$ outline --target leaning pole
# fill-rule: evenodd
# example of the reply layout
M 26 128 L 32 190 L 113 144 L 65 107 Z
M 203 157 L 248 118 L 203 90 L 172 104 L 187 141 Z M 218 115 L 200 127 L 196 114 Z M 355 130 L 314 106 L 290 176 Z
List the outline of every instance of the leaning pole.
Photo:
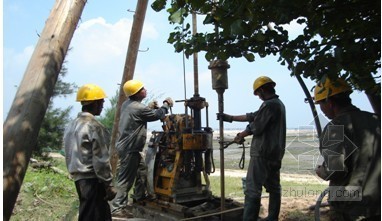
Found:
M 33 148 L 37 142 L 38 133 L 59 74 L 73 35 L 87 0 L 57 0 L 47 20 L 44 28 L 27 67 L 14 99 L 8 115 L 3 125 L 3 219 L 9 221 L 26 172 Z
M 148 0 L 138 0 L 131 30 L 130 36 L 127 53 L 125 61 L 124 69 L 121 82 L 120 87 L 115 116 L 112 130 L 110 150 L 111 154 L 111 163 L 113 174 L 116 175 L 118 160 L 118 155 L 115 146 L 118 136 L 118 128 L 120 117 L 120 111 L 122 103 L 126 100 L 126 97 L 123 90 L 123 86 L 126 81 L 133 79 L 138 53 L 142 32 L 148 4 Z

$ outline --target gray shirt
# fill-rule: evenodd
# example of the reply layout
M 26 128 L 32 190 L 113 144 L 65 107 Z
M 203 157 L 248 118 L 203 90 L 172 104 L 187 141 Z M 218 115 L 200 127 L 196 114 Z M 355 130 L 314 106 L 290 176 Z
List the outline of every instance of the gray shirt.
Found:
M 275 95 L 269 99 L 265 100 L 260 107 L 258 111 L 250 113 L 247 113 L 247 118 L 250 123 L 249 124 L 246 129 L 248 133 L 253 135 L 252 141 L 251 145 L 250 156 L 262 157 L 266 159 L 277 160 L 282 160 L 285 152 L 286 128 L 286 114 L 284 105 L 277 95 Z
M 331 122 L 326 125 L 320 138 L 320 151 L 324 159 L 323 166 L 323 171 L 319 176 L 326 180 L 330 180 L 329 186 L 345 188 L 346 197 L 342 196 L 342 200 L 335 200 L 337 196 L 333 194 L 334 200 L 331 205 L 341 208 L 349 213 L 355 213 L 367 215 L 374 214 L 380 214 L 381 192 L 381 139 L 380 118 L 378 115 L 363 111 L 352 105 L 342 110 Z M 351 192 L 355 193 L 354 188 L 361 193 L 361 197 L 357 194 L 352 195 Z
M 147 122 L 157 121 L 155 120 L 163 119 L 168 111 L 167 103 L 158 109 L 152 109 L 138 101 L 128 99 L 122 104 L 121 111 L 119 126 L 119 138 L 116 144 L 116 148 L 120 156 L 133 152 L 141 152 L 145 145 L 147 134 Z
M 70 123 L 66 129 L 64 135 L 64 143 L 66 163 L 68 171 L 72 176 L 75 181 L 82 179 L 97 178 L 107 186 L 112 182 L 112 175 L 109 154 L 110 135 L 104 126 L 95 119 L 94 115 L 87 112 L 80 112 L 75 120 Z

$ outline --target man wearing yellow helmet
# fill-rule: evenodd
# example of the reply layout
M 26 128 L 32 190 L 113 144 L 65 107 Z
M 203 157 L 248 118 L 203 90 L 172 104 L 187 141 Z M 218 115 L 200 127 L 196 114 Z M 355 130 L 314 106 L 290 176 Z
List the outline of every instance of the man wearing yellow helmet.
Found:
M 107 201 L 111 200 L 115 197 L 116 193 L 112 184 L 112 178 L 111 166 L 109 160 L 109 153 L 110 135 L 105 127 L 94 118 L 101 114 L 106 93 L 98 86 L 93 84 L 87 84 L 79 88 L 77 95 L 77 101 L 82 103 L 82 111 L 78 115 L 76 119 L 71 122 L 65 130 L 64 139 L 65 156 L 67 168 L 73 179 L 74 179 L 80 203 L 79 210 L 79 216 L 78 220 L 100 220 L 98 221 L 112 220 L 110 207 Z
M 128 201 L 128 193 L 134 184 L 134 190 L 133 199 L 138 201 L 147 197 L 146 192 L 146 168 L 140 152 L 142 152 L 146 142 L 147 130 L 147 123 L 163 119 L 168 112 L 168 109 L 173 106 L 173 102 L 171 98 L 167 98 L 163 101 L 163 105 L 159 108 L 157 104 L 147 106 L 141 102 L 147 95 L 147 93 L 143 83 L 137 80 L 129 80 L 124 84 L 123 89 L 125 94 L 128 99 L 122 104 L 119 125 L 119 138 L 116 144 L 116 149 L 119 156 L 119 165 L 117 181 L 118 187 L 118 192 L 115 200 L 113 203 L 113 214 L 119 214 L 127 216 L 132 214 L 124 214 L 123 212 L 127 205 Z
M 242 115 L 234 116 L 226 114 L 218 114 L 218 118 L 228 122 L 236 121 L 245 122 L 249 122 L 245 130 L 235 136 L 235 142 L 242 142 L 243 138 L 249 135 L 253 135 L 250 153 L 250 161 L 247 172 L 243 220 L 247 221 L 252 220 L 257 220 L 260 209 L 262 187 L 264 186 L 269 194 L 268 216 L 266 220 L 278 220 L 281 203 L 280 169 L 285 150 L 286 130 L 286 117 L 284 105 L 275 92 L 274 88 L 276 84 L 272 79 L 266 76 L 261 76 L 254 81 L 253 90 L 254 95 L 258 96 L 263 102 L 259 109 L 255 112 L 249 113 Z
M 330 181 L 329 185 L 328 200 L 334 212 L 332 214 L 332 220 L 380 220 L 381 194 L 381 169 L 380 152 L 381 142 L 380 116 L 360 110 L 351 103 L 350 93 L 352 92 L 351 88 L 344 79 L 340 78 L 334 80 L 327 78 L 323 82 L 319 82 L 315 88 L 314 95 L 316 104 L 320 105 L 320 109 L 331 121 L 326 125 L 320 138 L 320 151 L 324 161 L 321 165 L 317 166 L 316 171 L 317 175 L 323 179 Z

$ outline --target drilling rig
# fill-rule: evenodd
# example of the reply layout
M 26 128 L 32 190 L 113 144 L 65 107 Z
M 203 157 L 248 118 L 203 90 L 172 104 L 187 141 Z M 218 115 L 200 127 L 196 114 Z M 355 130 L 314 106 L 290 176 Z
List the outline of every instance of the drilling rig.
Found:
M 208 104 L 203 97 L 194 96 L 190 99 L 177 102 L 184 102 L 186 110 L 184 114 L 169 114 L 163 121 L 162 131 L 153 131 L 148 146 L 145 159 L 148 170 L 147 182 L 149 195 L 154 195 L 156 199 L 148 199 L 133 203 L 133 211 L 134 217 L 144 218 L 151 220 L 220 220 L 221 212 L 221 198 L 212 195 L 209 177 L 210 173 L 216 172 L 213 160 L 213 129 L 207 126 L 202 128 L 201 121 L 201 110 L 206 108 L 206 116 L 208 116 Z M 224 214 L 227 219 L 236 219 L 242 215 L 242 204 L 230 199 L 224 199 L 227 210 L 234 209 L 230 213 Z M 191 114 L 187 114 L 187 109 L 191 109 Z
M 243 204 L 224 197 L 224 155 L 223 140 L 220 140 L 221 197 L 213 197 L 210 184 L 209 175 L 215 172 L 213 156 L 213 130 L 209 127 L 208 110 L 208 101 L 199 95 L 197 54 L 194 53 L 194 95 L 190 99 L 186 99 L 176 102 L 184 102 L 185 114 L 169 114 L 163 121 L 162 131 L 153 131 L 147 149 L 145 161 L 148 168 L 147 184 L 149 194 L 156 198 L 133 203 L 133 211 L 134 217 L 140 217 L 152 220 L 218 220 L 241 219 L 243 211 Z M 223 113 L 223 91 L 228 88 L 227 70 L 229 66 L 226 61 L 216 60 L 211 62 L 209 68 L 212 74 L 212 88 L 217 91 L 219 100 L 219 113 Z M 202 109 L 206 109 L 206 126 L 202 126 Z M 224 140 L 223 127 L 223 121 L 220 119 L 220 138 Z M 193 30 L 196 34 L 196 15 L 193 15 Z

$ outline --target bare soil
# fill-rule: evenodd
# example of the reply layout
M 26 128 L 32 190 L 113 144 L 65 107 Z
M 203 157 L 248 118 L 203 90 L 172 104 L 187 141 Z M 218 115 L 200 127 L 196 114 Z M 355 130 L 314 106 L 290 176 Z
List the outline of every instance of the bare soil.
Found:
M 296 191 L 288 189 L 288 187 L 283 187 L 283 193 L 280 212 L 279 221 L 307 221 L 314 220 L 314 212 L 313 207 L 316 203 L 318 191 L 313 192 L 305 189 L 301 189 L 301 191 Z M 318 180 L 315 176 L 308 174 L 297 174 L 281 173 L 281 181 L 288 181 L 299 184 L 300 182 L 303 187 L 303 183 L 316 184 L 323 184 L 321 180 Z M 224 172 L 225 176 L 236 177 L 241 178 L 246 176 L 246 170 L 238 170 L 226 169 Z M 269 200 L 267 195 L 264 195 L 261 201 L 262 205 L 261 210 L 259 216 L 263 218 L 267 217 L 268 211 L 268 206 Z M 329 220 L 328 214 L 330 209 L 327 207 L 322 207 L 320 210 L 320 220 L 325 221 Z M 220 176 L 220 170 L 218 169 L 210 176 Z M 245 199 L 236 199 L 240 201 Z

